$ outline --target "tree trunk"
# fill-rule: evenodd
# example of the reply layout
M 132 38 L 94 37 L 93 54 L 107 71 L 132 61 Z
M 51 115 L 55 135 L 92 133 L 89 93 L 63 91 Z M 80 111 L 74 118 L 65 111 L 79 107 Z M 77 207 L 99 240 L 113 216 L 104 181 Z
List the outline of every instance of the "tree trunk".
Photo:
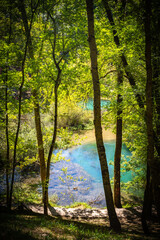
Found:
M 111 226 L 116 232 L 120 232 L 121 230 L 121 226 L 116 214 L 114 206 L 112 192 L 110 183 L 108 167 L 107 162 L 104 145 L 102 135 L 101 117 L 100 96 L 100 86 L 98 73 L 97 54 L 97 50 L 94 31 L 94 21 L 93 4 L 93 0 L 86 0 L 87 9 L 88 23 L 88 32 L 89 38 L 88 38 L 90 50 L 91 66 L 94 94 L 94 118 L 95 132 L 97 148 L 101 167 L 102 176 L 105 195 L 107 208 L 108 208 L 108 212 Z
M 7 50 L 6 63 L 6 71 L 4 80 L 5 88 L 5 123 L 5 127 L 6 145 L 6 201 L 8 209 L 10 209 L 10 190 L 9 177 L 10 161 L 10 150 L 9 133 L 9 124 L 8 107 L 8 71 L 9 65 L 8 67 L 9 55 L 9 50 Z M 9 46 L 11 42 L 12 26 L 12 16 L 11 12 L 12 4 L 10 0 L 9 5 L 9 17 L 10 21 L 9 28 L 9 34 L 7 43 L 8 45 Z
M 11 209 L 12 201 L 13 188 L 14 182 L 15 171 L 17 159 L 17 147 L 19 134 L 21 122 L 21 112 L 22 104 L 21 106 L 22 102 L 22 91 L 25 79 L 25 75 L 24 71 L 26 58 L 27 54 L 27 50 L 29 41 L 29 35 L 27 35 L 27 37 L 25 47 L 24 55 L 22 61 L 22 79 L 21 84 L 19 88 L 19 102 L 18 119 L 17 128 L 15 140 L 14 145 L 14 153 L 13 160 L 12 173 L 12 177 L 11 182 L 10 193 L 9 206 Z
M 144 108 L 144 101 L 143 96 L 142 96 L 138 93 L 138 89 L 134 78 L 129 68 L 129 65 L 125 56 L 123 52 L 120 56 L 121 59 L 123 64 L 124 69 L 130 84 L 132 88 L 136 99 L 139 106 L 142 110 L 146 110 Z M 120 42 L 116 28 L 112 14 L 111 10 L 108 3 L 108 0 L 102 0 L 104 6 L 111 26 L 112 26 L 113 31 L 114 41 L 118 48 L 120 46 Z M 155 131 L 153 129 L 154 137 L 154 143 L 159 156 L 160 156 L 160 144 L 158 138 L 158 137 Z M 158 25 L 157 32 L 159 32 L 159 23 Z M 157 37 L 156 39 L 156 45 L 157 43 Z M 156 8 L 159 9 L 159 7 Z M 159 13 L 158 14 L 159 16 Z
M 9 174 L 10 158 L 10 152 L 9 137 L 8 124 L 9 126 L 8 121 L 9 121 L 8 116 L 8 67 L 6 67 L 5 85 L 5 112 L 6 110 L 5 124 L 6 140 L 6 199 L 7 207 L 10 208 L 9 203 Z
M 38 99 L 37 95 L 37 91 L 35 90 L 33 90 L 32 95 L 33 93 L 34 101 L 34 107 L 35 121 L 36 131 L 38 147 L 38 153 L 40 164 L 40 171 L 42 186 L 42 195 L 44 207 L 44 214 L 47 214 L 47 208 L 45 198 L 45 194 L 44 196 L 45 191 L 46 173 L 46 168 L 44 152 L 43 142 L 43 138 L 41 126 L 40 112 Z
M 41 178 L 42 186 L 42 195 L 44 207 L 44 214 L 47 214 L 47 208 L 46 203 L 44 199 L 45 186 L 46 176 L 46 171 L 45 160 L 44 151 L 43 138 L 41 125 L 40 114 L 40 110 L 39 106 L 37 90 L 35 88 L 32 92 L 34 99 L 34 109 L 35 119 L 36 131 L 38 147 L 38 152 L 40 163 Z M 29 55 L 30 59 L 34 60 L 34 55 L 32 43 L 31 34 L 30 36 L 31 25 L 33 18 L 34 13 L 36 9 L 33 10 L 31 20 L 30 26 L 29 28 L 27 16 L 24 4 L 24 1 L 19 0 L 19 9 L 21 13 L 26 35 L 28 38 L 28 45 Z M 38 2 L 37 4 L 36 8 L 38 5 Z
M 152 22 L 155 24 L 152 24 L 152 49 L 153 55 L 152 53 L 153 59 L 152 63 L 153 65 L 153 94 L 155 106 L 154 110 L 156 111 L 154 113 L 155 119 L 154 119 L 156 127 L 156 132 L 154 132 L 154 136 L 156 143 L 159 147 L 159 148 L 156 148 L 158 156 L 155 159 L 155 166 L 154 166 L 157 173 L 156 174 L 157 181 L 155 181 L 156 184 L 154 189 L 153 190 L 154 199 L 157 210 L 158 216 L 160 222 L 160 201 L 159 203 L 160 197 L 160 187 L 159 189 L 160 184 L 160 45 L 158 44 L 160 40 L 160 34 L 159 30 L 160 22 L 160 16 L 159 12 L 160 6 L 160 2 L 158 1 L 152 1 L 152 6 L 154 14 L 152 14 Z
M 144 196 L 143 206 L 141 219 L 142 223 L 142 227 L 145 234 L 149 234 L 149 227 L 148 229 L 147 221 L 146 220 L 150 218 L 152 213 L 152 184 L 150 180 L 150 172 L 148 164 L 147 165 L 146 185 L 145 189 Z
M 54 129 L 52 141 L 49 152 L 47 162 L 46 177 L 45 192 L 44 197 L 45 195 L 45 203 L 48 208 L 48 191 L 50 176 L 50 167 L 51 159 L 53 151 L 53 150 L 55 146 L 57 131 L 57 126 L 58 110 L 58 87 L 56 83 L 54 91 L 55 95 L 55 104 L 54 121 Z
M 149 203 L 149 199 L 150 201 L 152 193 L 153 192 L 149 191 L 150 186 L 152 186 L 152 191 L 154 187 L 154 180 L 156 176 L 153 175 L 157 172 L 155 172 L 154 165 L 154 149 L 153 128 L 153 115 L 152 86 L 152 75 L 151 54 L 151 31 L 150 24 L 151 8 L 151 4 L 150 0 L 145 0 L 145 50 L 146 70 L 147 74 L 146 89 L 146 115 L 147 135 L 148 144 L 147 147 L 147 166 L 149 173 L 147 177 L 147 184 L 145 192 L 143 207 L 142 216 L 142 224 L 144 232 L 148 235 L 149 231 L 146 220 L 147 218 L 147 206 Z
M 134 93 L 135 93 L 135 97 L 140 108 L 144 109 L 144 105 L 142 96 L 138 93 L 138 89 L 134 78 L 130 70 L 129 71 L 129 66 L 126 58 L 124 54 L 122 53 L 120 56 L 124 69 Z M 114 21 L 111 10 L 108 3 L 108 0 L 102 0 L 104 7 L 106 11 L 107 16 L 111 26 L 112 26 L 113 31 L 114 41 L 117 47 L 120 47 L 120 40 L 118 36 L 118 35 Z
M 121 199 L 120 182 L 120 164 L 121 158 L 122 140 L 122 102 L 122 97 L 121 93 L 118 93 L 117 100 L 117 115 L 116 132 L 116 146 L 114 160 L 114 203 L 117 208 L 121 208 L 122 207 L 121 203 Z M 117 83 L 118 87 L 118 92 L 121 91 L 121 86 L 123 82 L 123 74 L 121 70 L 118 70 L 118 79 Z
M 58 89 L 61 82 L 61 70 L 59 65 L 60 63 L 60 61 L 57 62 L 56 59 L 55 55 L 56 39 L 56 31 L 57 33 L 56 25 L 55 24 L 54 34 L 54 39 L 53 52 L 52 54 L 54 62 L 58 72 L 57 75 L 57 77 L 55 81 L 54 93 L 55 97 L 55 103 L 54 120 L 54 129 L 53 136 L 51 144 L 49 151 L 47 162 L 46 177 L 45 194 L 45 200 L 47 207 L 48 205 L 48 191 L 50 176 L 50 167 L 51 159 L 54 147 L 55 147 L 56 138 L 57 134 L 57 130 L 58 112 Z M 55 23 L 54 19 L 51 17 L 54 22 Z

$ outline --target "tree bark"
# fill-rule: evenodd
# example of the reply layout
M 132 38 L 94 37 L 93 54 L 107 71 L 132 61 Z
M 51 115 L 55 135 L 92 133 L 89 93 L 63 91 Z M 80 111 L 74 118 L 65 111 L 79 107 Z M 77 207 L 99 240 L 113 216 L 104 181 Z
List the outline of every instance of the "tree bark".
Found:
M 17 160 L 17 147 L 19 134 L 21 123 L 21 116 L 22 100 L 22 91 L 25 79 L 24 74 L 24 70 L 26 58 L 28 45 L 29 36 L 27 36 L 25 47 L 24 56 L 22 62 L 22 79 L 21 84 L 19 88 L 19 97 L 18 114 L 18 120 L 16 134 L 14 144 L 14 152 L 13 159 L 12 170 L 12 174 L 10 190 L 9 207 L 10 208 L 11 208 L 12 202 L 13 187 L 14 183 L 15 171 Z
M 10 161 L 10 150 L 9 133 L 9 123 L 8 106 L 8 72 L 9 68 L 8 64 L 9 58 L 9 50 L 7 50 L 6 63 L 6 68 L 4 81 L 5 89 L 5 127 L 6 145 L 6 201 L 8 209 L 12 208 L 11 207 L 10 202 L 10 190 L 9 175 L 11 162 Z M 9 27 L 9 34 L 7 43 L 8 45 L 9 46 L 11 42 L 12 26 L 12 16 L 11 12 L 12 4 L 10 0 L 9 2 L 9 22 L 10 20 Z
M 144 105 L 144 101 L 143 96 L 141 96 L 138 92 L 138 88 L 136 84 L 136 82 L 132 74 L 130 68 L 129 70 L 129 65 L 125 56 L 123 52 L 120 56 L 121 59 L 123 64 L 124 69 L 130 84 L 132 88 L 136 99 L 139 106 L 142 110 L 145 110 Z M 116 28 L 112 14 L 111 10 L 108 3 L 108 0 L 102 0 L 104 6 L 106 11 L 107 16 L 109 20 L 111 27 L 112 25 L 113 31 L 114 41 L 118 48 L 120 46 L 120 42 Z M 153 130 L 154 137 L 154 141 L 155 147 L 157 151 L 159 158 L 160 156 L 160 143 L 159 138 L 156 132 Z M 159 23 L 158 25 L 157 32 L 159 32 Z M 156 38 L 156 42 L 157 44 L 157 40 Z M 159 9 L 159 7 L 156 8 Z M 146 116 L 143 117 L 146 118 Z M 145 120 L 146 122 L 146 119 Z
M 40 164 L 41 177 L 42 187 L 42 195 L 44 207 L 44 214 L 47 214 L 47 208 L 46 204 L 44 200 L 45 185 L 46 177 L 46 173 L 45 158 L 44 151 L 43 138 L 41 125 L 40 114 L 40 109 L 39 105 L 38 98 L 37 90 L 35 88 L 32 92 L 34 99 L 34 107 L 35 119 L 36 131 L 38 147 L 38 152 Z M 32 39 L 30 34 L 30 30 L 29 26 L 26 12 L 24 4 L 24 0 L 19 0 L 19 9 L 22 15 L 22 18 L 25 30 L 26 36 L 28 36 L 28 41 L 29 41 L 28 45 L 29 55 L 30 59 L 34 60 L 34 55 L 32 43 Z M 33 17 L 33 16 L 35 9 L 34 10 L 32 13 L 32 19 Z
M 122 207 L 121 203 L 121 199 L 120 182 L 120 164 L 121 158 L 122 140 L 122 97 L 121 93 L 118 93 L 117 98 L 117 113 L 116 132 L 116 146 L 114 160 L 114 203 L 117 208 L 121 208 Z M 121 91 L 121 87 L 123 82 L 123 74 L 121 70 L 118 70 L 118 74 L 117 81 L 118 92 Z
M 54 147 L 55 147 L 57 132 L 58 113 L 58 89 L 61 82 L 61 71 L 62 71 L 60 67 L 60 62 L 62 61 L 63 57 L 63 55 L 59 60 L 58 62 L 56 59 L 55 50 L 56 46 L 56 42 L 57 36 L 56 38 L 57 32 L 57 28 L 55 20 L 51 15 L 48 11 L 48 13 L 53 22 L 54 26 L 54 41 L 52 47 L 52 55 L 55 66 L 57 70 L 57 76 L 55 81 L 54 92 L 55 99 L 54 122 L 54 128 L 52 140 L 49 151 L 48 156 L 47 163 L 46 176 L 45 193 L 45 200 L 47 207 L 48 205 L 48 191 L 50 176 L 50 167 L 51 159 Z
M 44 198 L 45 198 L 44 200 L 47 207 L 48 207 L 48 191 L 50 176 L 50 167 L 51 159 L 54 147 L 55 147 L 57 132 L 57 126 L 58 110 L 58 87 L 56 83 L 54 91 L 55 95 L 55 104 L 54 121 L 54 129 L 53 136 L 49 152 L 47 162 L 46 176 L 45 191 Z
M 8 67 L 6 67 L 5 85 L 5 112 L 6 110 L 5 119 L 5 126 L 6 142 L 6 199 L 7 207 L 10 208 L 9 199 L 9 191 L 10 193 L 9 188 L 10 190 L 9 183 L 9 174 L 10 158 L 10 152 L 9 135 L 9 129 L 8 131 L 9 125 L 8 108 Z
M 44 214 L 48 213 L 47 212 L 47 207 L 45 202 L 45 198 L 44 195 L 45 191 L 46 173 L 46 168 L 44 152 L 43 142 L 43 138 L 41 126 L 40 112 L 38 99 L 37 92 L 38 91 L 34 90 L 32 92 L 34 99 L 34 107 L 35 121 L 36 131 L 38 147 L 38 153 L 40 164 L 40 171 L 42 187 L 42 193 L 44 208 Z
M 121 232 L 121 226 L 116 214 L 114 206 L 112 192 L 110 183 L 108 167 L 107 162 L 104 145 L 102 135 L 101 117 L 100 96 L 100 86 L 98 73 L 97 54 L 97 50 L 94 31 L 94 21 L 93 4 L 93 0 L 86 0 L 87 11 L 88 23 L 88 34 L 89 38 L 88 38 L 90 50 L 91 66 L 94 94 L 94 118 L 95 132 L 97 148 L 101 167 L 102 176 L 105 195 L 106 201 L 109 217 L 111 227 L 117 232 Z
M 148 235 L 149 231 L 146 220 L 148 216 L 147 215 L 147 206 L 151 197 L 152 193 L 153 192 L 149 191 L 150 186 L 152 187 L 152 191 L 153 191 L 156 183 L 155 182 L 155 178 L 158 177 L 154 175 L 156 174 L 154 163 L 154 146 L 153 125 L 153 102 L 152 97 L 153 99 L 152 90 L 153 85 L 152 82 L 152 73 L 151 52 L 151 22 L 150 18 L 151 14 L 151 1 L 149 0 L 145 0 L 145 50 L 146 70 L 147 75 L 146 88 L 146 115 L 147 135 L 148 144 L 147 147 L 147 166 L 149 173 L 147 177 L 147 183 L 144 198 L 143 208 L 142 215 L 142 224 L 144 232 Z
M 153 76 L 153 94 L 155 106 L 154 108 L 154 112 L 155 120 L 154 118 L 156 132 L 155 130 L 154 134 L 154 138 L 156 142 L 157 145 L 159 146 L 158 149 L 156 148 L 158 156 L 158 157 L 155 158 L 155 166 L 154 166 L 157 173 L 156 174 L 157 181 L 155 181 L 156 185 L 153 194 L 155 195 L 154 200 L 156 205 L 158 217 L 160 222 L 160 201 L 159 203 L 160 197 L 160 187 L 159 189 L 160 184 L 160 45 L 158 44 L 160 40 L 160 33 L 159 29 L 160 23 L 160 16 L 159 12 L 160 6 L 160 2 L 158 1 L 152 1 L 152 7 L 154 14 L 152 14 L 152 23 L 153 21 L 152 28 L 151 38 L 152 42 L 152 66 Z

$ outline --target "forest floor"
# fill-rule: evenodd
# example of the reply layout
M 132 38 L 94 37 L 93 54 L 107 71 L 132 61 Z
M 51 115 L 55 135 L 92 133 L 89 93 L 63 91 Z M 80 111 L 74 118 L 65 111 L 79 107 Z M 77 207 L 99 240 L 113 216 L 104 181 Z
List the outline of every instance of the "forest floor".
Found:
M 144 235 L 141 224 L 141 207 L 137 207 L 125 209 L 126 208 L 116 209 L 117 214 L 121 223 L 122 229 L 122 234 L 115 234 L 109 227 L 109 221 L 107 211 L 106 209 L 88 209 L 81 207 L 75 208 L 71 208 L 49 207 L 49 216 L 44 216 L 42 206 L 36 205 L 29 205 L 26 207 L 23 206 L 23 212 L 22 209 L 14 211 L 10 213 L 1 210 L 0 219 L 0 239 L 5 240 L 13 240 L 18 239 L 29 240 L 38 239 L 49 240 L 53 239 L 80 240 L 94 239 L 95 240 L 117 239 L 140 240 L 144 239 L 148 240 L 153 239 L 160 239 L 160 223 L 159 225 L 155 214 L 154 213 L 152 219 L 149 223 L 149 227 L 152 232 L 149 236 Z
M 49 206 L 49 216 L 43 216 L 43 207 L 40 205 L 35 205 L 23 205 L 23 212 L 22 208 L 11 213 L 7 212 L 5 208 L 0 208 L 0 239 L 5 240 L 50 240 L 54 239 L 79 240 L 85 240 L 90 239 L 94 240 L 119 239 L 137 240 L 148 239 L 160 239 L 160 226 L 154 209 L 152 219 L 147 223 L 152 233 L 148 236 L 144 235 L 141 223 L 141 217 L 142 207 L 140 206 L 126 208 L 116 209 L 117 214 L 121 224 L 122 230 L 122 234 L 116 234 L 110 230 L 107 209 L 93 208 L 84 208 L 83 205 L 76 208 L 53 207 Z M 82 143 L 86 143 L 95 141 L 94 130 L 82 131 L 83 138 Z M 104 140 L 115 140 L 115 135 L 109 130 L 103 130 L 103 136 Z
M 49 210 L 49 215 L 61 217 L 61 218 L 71 220 L 103 226 L 109 226 L 109 219 L 107 209 L 103 209 L 97 208 L 88 209 L 83 207 L 72 208 L 52 207 L 50 205 Z M 138 206 L 137 207 L 127 208 L 116 208 L 116 212 L 119 219 L 121 223 L 122 228 L 125 232 L 143 235 L 143 231 L 141 221 L 141 217 L 142 207 Z M 148 237 L 147 239 L 160 239 L 160 224 L 158 224 L 158 219 L 157 219 L 155 210 L 153 208 L 153 213 L 151 221 L 148 222 L 149 228 L 152 233 L 152 238 Z M 31 206 L 30 209 L 35 212 L 42 213 L 43 213 L 43 208 L 39 206 Z

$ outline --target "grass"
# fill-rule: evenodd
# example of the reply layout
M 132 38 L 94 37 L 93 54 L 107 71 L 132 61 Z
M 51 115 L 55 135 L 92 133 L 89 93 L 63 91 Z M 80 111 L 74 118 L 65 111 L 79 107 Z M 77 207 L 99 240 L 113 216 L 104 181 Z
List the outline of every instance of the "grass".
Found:
M 112 232 L 110 228 L 106 226 L 97 225 L 89 223 L 85 223 L 76 221 L 66 220 L 60 218 L 48 216 L 45 216 L 41 214 L 31 214 L 23 212 L 23 213 L 18 212 L 14 211 L 9 213 L 5 212 L 0 214 L 0 239 L 5 240 L 49 240 L 53 239 L 57 240 L 85 240 L 89 239 L 96 240 L 108 240 L 115 239 L 124 240 L 129 239 L 127 240 L 136 239 L 147 239 L 144 236 L 131 233 L 124 232 L 120 234 L 116 234 Z
M 110 230 L 105 227 L 96 227 L 92 225 L 76 222 L 50 217 L 48 217 L 41 215 L 28 215 L 16 213 L 4 213 L 0 215 L 0 235 L 1 239 L 9 239 L 7 240 L 21 239 L 25 240 L 30 239 L 30 240 L 35 239 L 43 239 L 47 240 L 56 239 L 74 239 L 78 240 L 83 239 L 132 239 L 125 236 L 127 235 L 116 235 L 110 232 Z

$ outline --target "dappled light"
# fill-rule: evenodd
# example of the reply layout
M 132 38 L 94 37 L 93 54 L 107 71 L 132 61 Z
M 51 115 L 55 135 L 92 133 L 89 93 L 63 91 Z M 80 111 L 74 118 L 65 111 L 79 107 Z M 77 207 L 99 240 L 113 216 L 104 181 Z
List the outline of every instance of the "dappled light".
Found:
M 0 239 L 8 240 L 19 239 L 35 239 L 39 240 L 64 239 L 84 240 L 89 239 L 159 239 L 160 227 L 160 87 L 160 33 L 159 29 L 160 17 L 160 0 L 120 0 L 116 1 L 106 0 L 60 0 L 56 1 L 24 0 L 2 0 L 0 4 L 0 47 L 1 53 L 0 76 L 0 213 Z

